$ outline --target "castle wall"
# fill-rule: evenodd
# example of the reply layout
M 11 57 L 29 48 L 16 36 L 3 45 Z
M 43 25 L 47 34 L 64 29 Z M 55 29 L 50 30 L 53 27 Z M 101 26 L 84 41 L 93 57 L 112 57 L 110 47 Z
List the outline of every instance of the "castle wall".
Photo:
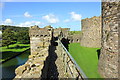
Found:
M 118 23 L 119 25 L 118 20 L 120 23 L 120 8 L 117 7 L 120 5 L 120 1 L 119 3 L 117 2 L 102 2 L 102 46 L 99 62 L 99 71 L 101 75 L 105 78 L 118 78 L 118 74 L 120 75 L 120 73 L 117 73 L 120 71 L 120 68 L 118 68 L 118 62 L 119 64 L 118 59 L 118 27 L 119 27 Z M 117 10 L 119 9 L 119 11 Z
M 56 37 L 60 36 L 66 38 L 68 37 L 68 31 L 71 29 L 67 28 L 56 28 L 55 30 L 54 28 L 53 36 Z
M 80 41 L 81 46 L 90 47 L 99 47 L 97 48 L 101 47 L 101 17 L 91 17 L 93 18 L 88 18 L 84 19 L 81 21 L 82 27 L 82 32 L 81 43 Z
M 55 29 L 54 30 L 53 36 L 55 37 L 58 37 L 61 33 L 62 32 L 61 28 L 57 28 Z
M 30 39 L 30 44 L 31 50 L 31 54 L 35 54 L 33 53 L 38 52 L 39 53 L 41 49 L 49 46 L 51 41 L 52 35 L 52 30 L 49 30 L 45 28 L 37 28 L 31 27 L 29 31 L 31 32 L 29 32 L 30 34 L 29 33 Z
M 49 60 L 49 46 L 51 46 L 52 34 L 52 28 L 51 30 L 47 28 L 48 29 L 44 28 L 40 28 L 37 26 L 32 26 L 34 27 L 30 27 L 29 35 L 30 37 L 30 41 L 31 55 L 29 55 L 28 61 L 23 65 L 18 67 L 15 71 L 16 75 L 15 79 L 16 78 L 41 78 L 41 76 L 45 78 L 47 77 L 48 68 L 49 62 L 45 60 Z M 43 69 L 44 67 L 44 71 Z
M 67 48 L 66 50 L 64 46 L 63 48 L 63 43 L 62 45 L 60 40 L 58 40 L 57 53 L 57 55 L 60 61 L 59 65 L 62 64 L 60 65 L 62 66 L 58 66 L 58 71 L 60 67 L 61 69 L 62 67 L 63 72 L 64 71 L 64 75 L 66 75 L 65 78 L 68 77 L 66 78 L 71 78 L 78 79 L 79 77 L 79 80 L 82 80 L 82 78 L 85 78 L 81 73 L 76 65 L 70 56 L 71 55 L 67 55 L 71 53 L 68 53 Z M 60 73 L 60 75 L 63 74 L 63 73 Z
M 80 43 L 81 39 L 81 34 L 72 34 L 74 35 L 69 35 L 68 39 L 70 40 L 69 43 Z
M 61 28 L 62 33 L 62 37 L 67 38 L 68 38 L 68 30 L 69 32 L 70 28 Z

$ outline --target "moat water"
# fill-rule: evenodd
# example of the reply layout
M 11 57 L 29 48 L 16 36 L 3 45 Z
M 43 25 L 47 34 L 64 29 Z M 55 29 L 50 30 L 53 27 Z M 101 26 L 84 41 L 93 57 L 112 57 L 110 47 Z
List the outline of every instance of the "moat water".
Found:
M 2 64 L 0 64 L 0 68 L 2 68 L 2 80 L 4 78 L 5 79 L 9 78 L 13 79 L 15 76 L 15 69 L 19 66 L 24 64 L 28 59 L 29 53 L 30 55 L 30 50 L 27 50 L 27 51 L 14 58 L 9 60 L 10 61 L 7 61 Z

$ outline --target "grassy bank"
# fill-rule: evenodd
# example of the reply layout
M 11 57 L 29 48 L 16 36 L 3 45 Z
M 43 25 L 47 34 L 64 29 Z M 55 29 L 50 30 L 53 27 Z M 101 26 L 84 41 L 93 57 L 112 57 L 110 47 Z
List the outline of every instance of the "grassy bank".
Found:
M 85 73 L 88 78 L 100 78 L 100 76 L 98 72 L 98 55 L 97 50 L 99 50 L 99 48 L 89 48 L 80 46 L 80 44 L 78 43 L 72 43 L 70 44 L 69 45 L 69 50 L 70 54 L 71 54 L 78 64 L 82 69 L 84 73 Z
M 0 63 L 1 61 L 5 61 L 5 60 L 14 56 L 21 52 L 22 52 L 30 48 L 30 44 L 25 44 L 15 43 L 17 44 L 13 44 L 9 46 L 9 48 L 6 47 L 8 46 L 0 47 L 0 49 L 2 52 L 1 51 L 2 59 L 0 59 Z

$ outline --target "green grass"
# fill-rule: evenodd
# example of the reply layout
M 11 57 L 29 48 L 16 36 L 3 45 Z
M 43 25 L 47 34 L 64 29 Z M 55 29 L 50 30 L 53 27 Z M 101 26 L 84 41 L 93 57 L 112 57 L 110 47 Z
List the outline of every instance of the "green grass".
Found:
M 78 43 L 72 43 L 70 44 L 69 45 L 69 51 L 72 56 L 76 61 L 77 63 L 81 68 L 88 78 L 101 78 L 98 72 L 98 55 L 97 50 L 101 49 L 99 48 L 91 48 L 79 46 L 81 45 Z
M 77 34 L 81 34 L 83 32 L 79 31 L 69 31 L 69 34 L 72 35 Z
M 0 47 L 0 49 L 2 53 L 1 52 L 2 56 L 2 60 L 1 58 L 0 61 L 4 61 L 5 60 L 18 54 L 19 53 L 24 51 L 30 48 L 30 44 L 23 44 L 18 43 L 10 45 L 9 44 L 9 48 L 6 47 L 8 46 Z M 19 47 L 16 47 L 16 45 L 19 45 Z

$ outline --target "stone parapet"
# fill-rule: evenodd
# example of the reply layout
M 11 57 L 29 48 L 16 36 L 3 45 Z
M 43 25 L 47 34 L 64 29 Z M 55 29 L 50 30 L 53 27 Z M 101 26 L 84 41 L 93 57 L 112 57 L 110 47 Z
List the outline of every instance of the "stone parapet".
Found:
M 73 59 L 70 54 L 67 50 L 63 45 L 63 43 L 62 45 L 60 40 L 58 40 L 58 49 L 59 53 L 57 53 L 59 58 L 60 58 L 61 61 L 63 66 L 60 67 L 63 67 L 64 74 L 66 75 L 66 78 L 72 78 L 81 80 L 85 80 L 82 78 L 87 78 L 85 74 L 83 75 L 81 70 L 80 72 L 80 67 L 79 69 L 76 63 Z

